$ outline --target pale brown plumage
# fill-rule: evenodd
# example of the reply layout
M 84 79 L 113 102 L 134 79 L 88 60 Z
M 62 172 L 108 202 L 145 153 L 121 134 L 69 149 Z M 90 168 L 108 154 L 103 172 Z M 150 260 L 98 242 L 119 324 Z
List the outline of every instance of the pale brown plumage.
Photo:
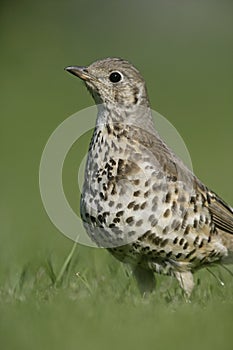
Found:
M 136 68 L 126 61 L 118 58 L 109 58 L 95 62 L 87 67 L 66 67 L 68 71 L 84 80 L 95 101 L 99 105 L 96 125 L 89 150 L 81 203 L 81 213 L 85 228 L 92 239 L 100 246 L 106 247 L 116 258 L 131 265 L 142 293 L 153 290 L 155 284 L 154 271 L 175 276 L 186 293 L 190 295 L 194 285 L 192 272 L 202 267 L 217 263 L 233 263 L 233 209 L 206 187 L 201 182 L 164 143 L 154 127 L 144 80 Z

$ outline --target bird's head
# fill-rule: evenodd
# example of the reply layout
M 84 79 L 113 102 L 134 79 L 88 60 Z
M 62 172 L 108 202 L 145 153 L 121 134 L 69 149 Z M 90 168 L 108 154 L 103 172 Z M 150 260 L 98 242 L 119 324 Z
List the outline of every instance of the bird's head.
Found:
M 88 66 L 71 66 L 64 68 L 70 73 L 82 79 L 91 93 L 97 105 L 98 104 L 114 105 L 117 104 L 125 108 L 133 108 L 139 106 L 144 107 L 148 107 L 149 103 L 144 79 L 135 67 L 127 61 L 120 58 L 108 58 L 94 62 Z

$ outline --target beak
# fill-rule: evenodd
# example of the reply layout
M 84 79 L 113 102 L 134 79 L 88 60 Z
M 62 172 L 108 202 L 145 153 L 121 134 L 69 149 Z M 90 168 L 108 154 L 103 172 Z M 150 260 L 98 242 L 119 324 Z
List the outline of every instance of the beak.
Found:
M 89 73 L 88 75 L 87 67 L 83 66 L 69 66 L 65 68 L 65 70 L 74 75 L 85 81 L 87 81 L 91 79 L 91 77 Z

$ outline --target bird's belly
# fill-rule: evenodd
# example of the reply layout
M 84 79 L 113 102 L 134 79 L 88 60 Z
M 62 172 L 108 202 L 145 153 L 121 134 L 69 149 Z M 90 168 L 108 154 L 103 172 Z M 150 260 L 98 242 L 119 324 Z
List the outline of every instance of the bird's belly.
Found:
M 208 212 L 204 210 L 200 198 L 195 197 L 195 205 L 191 199 L 195 194 L 193 188 L 188 187 L 186 183 L 178 179 L 168 178 L 166 174 L 155 159 L 151 161 L 149 154 L 136 152 L 128 159 L 120 148 L 115 150 L 109 149 L 93 163 L 99 150 L 92 151 L 87 162 L 84 184 L 81 201 L 81 214 L 86 231 L 92 240 L 99 246 L 111 249 L 115 256 L 124 261 L 144 261 L 155 266 L 162 264 L 171 265 L 181 269 L 187 265 L 195 268 L 202 261 L 207 263 L 219 259 L 220 255 L 225 253 L 224 249 L 218 239 L 211 234 L 211 224 Z M 123 246 L 127 247 L 122 250 Z
M 98 244 L 107 247 L 124 245 L 135 240 L 147 231 L 158 225 L 158 221 L 163 212 L 164 208 L 162 194 L 157 191 L 156 195 L 151 193 L 145 185 L 145 172 L 127 178 L 114 176 L 108 180 L 108 175 L 101 175 L 101 181 L 96 178 L 92 178 L 88 187 L 84 187 L 81 200 L 82 216 L 86 230 L 95 241 L 100 238 Z

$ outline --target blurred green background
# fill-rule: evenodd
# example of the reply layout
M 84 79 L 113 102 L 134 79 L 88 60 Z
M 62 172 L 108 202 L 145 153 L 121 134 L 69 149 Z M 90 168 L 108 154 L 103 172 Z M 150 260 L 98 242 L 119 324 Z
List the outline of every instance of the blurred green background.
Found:
M 39 193 L 38 176 L 40 158 L 44 147 L 51 133 L 65 118 L 93 103 L 82 83 L 65 72 L 64 67 L 70 65 L 86 65 L 97 59 L 112 56 L 123 57 L 134 63 L 144 76 L 148 87 L 152 107 L 168 119 L 177 129 L 182 136 L 190 152 L 195 173 L 211 188 L 228 202 L 233 204 L 232 180 L 233 176 L 232 148 L 233 114 L 232 94 L 233 90 L 233 2 L 229 0 L 185 0 L 105 1 L 64 0 L 18 1 L 1 1 L 0 12 L 1 146 L 1 192 L 0 211 L 1 219 L 0 270 L 0 342 L 3 349 L 100 348 L 136 348 L 156 346 L 161 349 L 175 344 L 181 348 L 231 349 L 233 316 L 232 277 L 222 274 L 228 281 L 228 287 L 223 291 L 214 279 L 201 271 L 197 281 L 205 281 L 192 305 L 185 305 L 179 300 L 174 304 L 175 295 L 180 292 L 175 283 L 170 296 L 163 291 L 148 302 L 140 299 L 132 279 L 119 264 L 104 251 L 80 246 L 75 253 L 75 261 L 66 282 L 59 288 L 53 288 L 43 266 L 48 259 L 52 259 L 54 270 L 58 271 L 69 253 L 73 243 L 59 232 L 50 221 L 43 208 Z M 72 180 L 76 170 L 74 162 L 70 162 L 68 169 Z M 71 197 L 74 183 L 67 180 L 68 191 Z M 75 277 L 75 271 L 81 273 L 82 281 Z

